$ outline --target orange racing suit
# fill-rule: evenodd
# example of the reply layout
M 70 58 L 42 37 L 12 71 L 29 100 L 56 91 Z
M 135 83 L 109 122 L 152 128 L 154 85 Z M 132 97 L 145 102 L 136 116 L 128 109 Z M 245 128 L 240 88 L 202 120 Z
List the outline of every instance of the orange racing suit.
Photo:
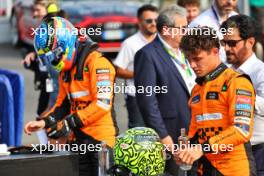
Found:
M 112 117 L 111 113 L 113 94 L 113 90 L 115 75 L 115 70 L 112 64 L 97 51 L 94 51 L 88 55 L 84 62 L 82 74 L 84 75 L 81 81 L 76 78 L 77 69 L 77 63 L 70 72 L 61 72 L 59 79 L 59 90 L 57 100 L 55 106 L 46 114 L 51 114 L 58 120 L 63 119 L 66 115 L 73 114 L 81 120 L 83 126 L 78 133 L 74 133 L 76 139 L 83 137 L 83 134 L 97 141 L 104 141 L 112 148 L 115 142 L 116 130 L 116 125 L 115 121 Z
M 240 74 L 227 67 L 223 64 L 221 64 L 212 72 L 205 77 L 196 79 L 197 83 L 193 89 L 191 97 L 189 101 L 189 106 L 191 107 L 192 117 L 189 129 L 189 136 L 193 141 L 195 138 L 197 143 L 202 144 L 205 155 L 198 161 L 198 173 L 201 175 L 224 175 L 245 176 L 254 175 L 254 161 L 249 140 L 251 136 L 253 127 L 253 114 L 255 98 L 254 89 L 248 76 Z

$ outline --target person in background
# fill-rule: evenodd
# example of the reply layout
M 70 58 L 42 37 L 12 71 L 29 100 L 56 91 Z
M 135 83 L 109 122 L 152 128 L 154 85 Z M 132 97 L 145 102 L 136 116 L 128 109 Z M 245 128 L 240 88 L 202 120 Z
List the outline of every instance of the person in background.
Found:
M 37 112 L 37 116 L 41 114 L 47 108 L 49 97 L 49 93 L 46 92 L 46 80 L 48 76 L 47 73 L 47 68 L 42 66 L 43 67 L 39 66 L 34 49 L 32 49 L 32 51 L 28 53 L 25 57 L 22 62 L 23 65 L 24 63 L 25 68 L 32 70 L 34 73 L 35 79 L 34 77 L 35 88 L 36 90 L 40 90 L 40 93 L 38 103 Z M 33 17 L 40 23 L 43 18 L 48 14 L 47 10 L 48 2 L 47 0 L 36 0 L 34 1 L 33 10 Z
M 180 33 L 173 33 L 174 29 L 178 29 L 187 26 L 186 11 L 185 9 L 175 4 L 165 9 L 159 14 L 157 22 L 157 28 L 158 32 L 157 36 L 153 41 L 142 48 L 136 53 L 134 65 L 135 75 L 136 97 L 138 105 L 147 127 L 153 128 L 159 134 L 162 143 L 168 147 L 168 154 L 170 155 L 173 151 L 174 144 L 176 144 L 180 135 L 180 129 L 185 128 L 188 130 L 191 114 L 188 104 L 190 93 L 194 85 L 195 76 L 188 63 L 186 58 L 180 50 L 179 46 L 182 36 Z M 166 173 L 173 175 L 178 175 L 179 169 L 172 157 L 166 161 Z M 143 87 L 145 91 L 139 91 Z M 150 87 L 152 91 L 148 91 Z
M 35 76 L 34 81 L 36 90 L 40 90 L 36 117 L 40 116 L 43 113 L 49 109 L 53 106 L 56 100 L 58 92 L 58 73 L 52 66 L 48 64 L 44 65 L 37 57 L 35 51 L 30 51 L 25 57 L 22 62 L 26 69 L 29 69 L 33 71 Z M 55 2 L 56 1 L 44 0 L 35 0 L 33 7 L 33 17 L 37 19 L 40 23 L 43 20 L 47 20 L 52 17 L 59 16 L 67 17 L 63 10 L 60 10 Z M 39 139 L 41 143 L 47 143 L 47 139 L 45 131 L 38 131 L 37 134 Z
M 223 37 L 221 32 L 220 31 L 220 25 L 226 20 L 230 17 L 239 14 L 236 12 L 238 0 L 213 0 L 212 4 L 207 10 L 202 13 L 189 24 L 189 27 L 207 26 L 213 28 L 217 33 L 217 37 L 221 40 Z M 220 47 L 220 57 L 223 62 L 226 62 L 226 55 L 223 47 Z
M 259 24 L 261 32 L 260 37 L 255 38 L 261 43 L 262 47 L 262 53 L 264 53 L 264 17 L 263 19 L 264 15 L 264 1 L 262 0 L 249 0 L 251 15 L 257 22 L 259 22 L 260 26 Z M 263 62 L 264 60 L 264 56 L 261 58 L 260 58 Z
M 255 163 L 251 148 L 250 139 L 253 129 L 255 94 L 253 85 L 248 75 L 238 73 L 221 62 L 219 55 L 220 44 L 215 32 L 212 28 L 202 27 L 200 32 L 193 31 L 188 35 L 184 36 L 180 45 L 197 77 L 195 86 L 192 91 L 191 97 L 189 101 L 189 106 L 191 107 L 192 117 L 188 135 L 193 145 L 177 151 L 174 156 L 179 163 L 184 163 L 189 165 L 198 159 L 198 175 L 214 175 L 218 176 L 223 175 L 240 175 L 251 176 L 256 174 Z
M 187 11 L 187 18 L 188 24 L 192 22 L 200 13 L 200 0 L 178 0 L 177 3 L 180 6 L 184 7 Z
M 221 28 L 227 29 L 229 28 L 233 28 L 233 33 L 230 35 L 224 35 L 224 38 L 221 42 L 225 49 L 227 56 L 227 62 L 232 65 L 233 68 L 242 73 L 249 75 L 252 81 L 256 93 L 256 97 L 254 117 L 254 127 L 253 134 L 251 140 L 253 154 L 255 158 L 258 176 L 264 176 L 264 63 L 258 59 L 253 51 L 253 47 L 256 43 L 257 29 L 257 24 L 255 20 L 248 16 L 244 15 L 237 15 L 230 18 L 222 24 Z M 244 99 L 240 100 L 246 105 L 250 103 Z
M 126 39 L 122 44 L 119 52 L 116 59 L 113 62 L 116 68 L 117 76 L 118 77 L 125 79 L 125 85 L 128 89 L 125 96 L 126 103 L 126 107 L 128 112 L 128 120 L 129 118 L 128 126 L 129 128 L 145 126 L 143 119 L 137 104 L 135 95 L 134 74 L 134 56 L 137 51 L 150 42 L 155 38 L 157 29 L 156 28 L 156 23 L 158 14 L 158 10 L 155 6 L 149 5 L 144 5 L 139 8 L 137 14 L 139 31 L 135 34 Z

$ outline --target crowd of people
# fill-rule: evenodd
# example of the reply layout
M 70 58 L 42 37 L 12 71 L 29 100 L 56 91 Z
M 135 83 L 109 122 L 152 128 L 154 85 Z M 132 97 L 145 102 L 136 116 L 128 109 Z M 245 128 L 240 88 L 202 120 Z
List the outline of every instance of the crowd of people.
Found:
M 43 6 L 42 21 L 38 31 L 53 29 L 67 28 L 69 32 L 62 35 L 58 33 L 52 34 L 47 33 L 43 34 L 36 33 L 34 43 L 35 51 L 28 54 L 23 61 L 28 68 L 33 62 L 37 62 L 36 68 L 45 67 L 45 85 L 52 78 L 56 83 L 57 91 L 52 91 L 55 95 L 50 94 L 47 90 L 49 85 L 42 89 L 40 100 L 52 101 L 48 105 L 48 101 L 41 110 L 39 105 L 37 119 L 29 122 L 25 126 L 25 132 L 29 134 L 43 129 L 42 136 L 47 136 L 50 140 L 66 139 L 61 141 L 73 144 L 99 144 L 105 141 L 110 152 L 114 150 L 115 169 L 111 169 L 113 175 L 118 175 L 122 165 L 124 173 L 138 175 L 152 175 L 146 164 L 138 162 L 133 168 L 130 162 L 121 162 L 120 155 L 115 152 L 128 148 L 130 144 L 139 143 L 147 139 L 137 139 L 137 134 L 159 138 L 160 143 L 165 146 L 166 162 L 162 162 L 157 154 L 153 155 L 159 162 L 155 171 L 155 161 L 151 170 L 156 174 L 162 171 L 164 175 L 184 175 L 179 166 L 184 164 L 192 165 L 192 169 L 186 173 L 190 175 L 255 175 L 264 176 L 264 63 L 255 55 L 254 48 L 260 33 L 256 20 L 249 16 L 241 14 L 237 11 L 238 0 L 214 0 L 209 8 L 200 14 L 200 0 L 179 0 L 178 4 L 172 4 L 159 12 L 156 6 L 144 5 L 138 9 L 138 32 L 123 41 L 121 48 L 116 58 L 111 62 L 95 49 L 96 44 L 86 37 L 71 33 L 75 28 L 54 6 L 50 6 L 50 14 L 48 14 L 48 5 Z M 128 128 L 136 129 L 118 137 L 124 143 L 116 142 L 118 132 L 116 120 L 112 113 L 114 92 L 114 84 L 116 77 L 125 79 L 125 83 L 129 88 L 125 94 L 126 107 L 128 112 Z M 98 152 L 93 150 L 79 156 L 79 175 L 98 175 Z M 178 141 L 182 128 L 186 129 L 192 146 L 176 150 L 175 145 Z M 139 86 L 160 88 L 166 85 L 166 92 L 159 93 L 153 89 L 151 93 L 137 90 Z M 125 136 L 133 133 L 134 138 L 129 138 L 129 143 Z M 35 8 L 39 7 L 39 2 L 45 0 L 36 0 Z M 150 132 L 147 127 L 156 131 Z M 140 149 L 132 148 L 139 153 Z M 114 148 L 118 143 L 118 150 Z M 228 34 L 222 31 L 230 31 Z M 142 127 L 143 131 L 136 127 Z M 148 140 L 153 142 L 152 137 Z M 143 164 L 147 169 L 142 168 Z M 57 98 L 47 98 L 48 96 Z

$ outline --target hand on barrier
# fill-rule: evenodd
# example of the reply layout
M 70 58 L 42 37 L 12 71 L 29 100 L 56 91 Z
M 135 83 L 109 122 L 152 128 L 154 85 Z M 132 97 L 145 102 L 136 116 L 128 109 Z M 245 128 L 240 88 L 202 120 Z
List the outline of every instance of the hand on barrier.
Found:
M 44 128 L 45 126 L 45 122 L 42 120 L 38 121 L 31 121 L 26 124 L 24 128 L 24 132 L 29 135 L 31 135 L 32 132 L 35 132 L 39 130 Z
M 38 116 L 37 121 L 43 120 L 45 123 L 44 129 L 45 127 L 46 129 L 49 128 L 57 123 L 57 119 L 51 115 L 49 115 L 45 117 L 39 117 Z

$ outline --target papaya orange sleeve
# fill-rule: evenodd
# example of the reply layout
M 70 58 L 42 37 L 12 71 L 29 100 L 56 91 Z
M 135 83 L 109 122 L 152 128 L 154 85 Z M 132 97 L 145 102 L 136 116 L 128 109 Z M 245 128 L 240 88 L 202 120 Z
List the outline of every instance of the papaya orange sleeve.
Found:
M 219 144 L 214 146 L 218 147 L 218 151 L 222 151 L 221 150 L 220 144 L 224 144 L 226 145 L 231 144 L 235 146 L 245 143 L 249 140 L 252 134 L 253 126 L 254 107 L 255 101 L 255 94 L 253 86 L 250 80 L 245 76 L 239 76 L 230 81 L 230 84 L 228 88 L 228 95 L 227 102 L 229 110 L 230 127 L 209 139 L 209 143 L 212 147 L 213 144 Z
M 81 110 L 77 110 L 77 114 L 78 116 L 81 120 L 85 127 L 103 117 L 108 113 L 110 113 L 110 110 L 111 112 L 114 93 L 114 91 L 115 69 L 113 66 L 106 58 L 102 57 L 99 57 L 92 60 L 94 61 L 89 64 L 90 76 L 91 86 L 90 91 L 92 95 L 92 101 L 86 108 Z M 96 58 L 96 55 L 92 55 L 90 56 L 95 56 Z

